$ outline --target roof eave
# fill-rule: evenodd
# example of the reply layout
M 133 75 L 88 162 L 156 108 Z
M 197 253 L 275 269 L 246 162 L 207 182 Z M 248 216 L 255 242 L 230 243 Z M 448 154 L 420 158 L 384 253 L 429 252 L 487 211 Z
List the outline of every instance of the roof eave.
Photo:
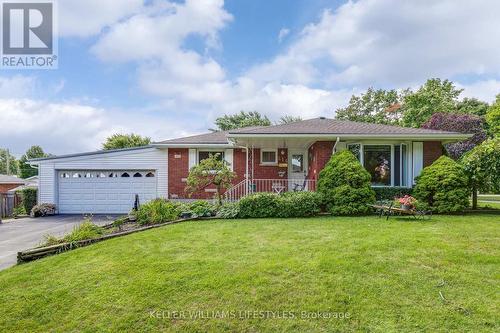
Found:
M 327 138 L 335 139 L 339 137 L 342 139 L 354 139 L 358 138 L 369 139 L 404 139 L 416 141 L 439 140 L 465 140 L 473 136 L 473 134 L 437 133 L 429 134 L 353 134 L 316 134 L 312 133 L 294 134 L 272 133 L 260 134 L 236 133 L 230 133 L 227 138 L 285 138 L 283 137 L 292 138 L 313 138 L 315 137 L 324 139 Z
M 229 143 L 155 143 L 151 146 L 158 148 L 201 148 L 199 147 L 206 148 L 231 148 L 235 146 Z

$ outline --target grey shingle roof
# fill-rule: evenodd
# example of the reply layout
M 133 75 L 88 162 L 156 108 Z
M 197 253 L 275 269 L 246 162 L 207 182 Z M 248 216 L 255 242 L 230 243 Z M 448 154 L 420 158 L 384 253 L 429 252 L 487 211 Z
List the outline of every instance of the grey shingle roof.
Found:
M 181 138 L 172 139 L 159 142 L 155 142 L 154 144 L 227 144 L 228 142 L 227 136 L 228 132 L 226 130 L 221 132 L 214 132 L 185 137 Z
M 462 134 L 447 131 L 413 128 L 367 123 L 357 122 L 324 118 L 316 118 L 308 120 L 300 121 L 287 124 L 256 128 L 240 129 L 228 132 L 231 134 L 330 134 L 334 135 L 341 134 L 385 135 L 421 135 L 444 134 Z
M 24 180 L 13 176 L 6 175 L 0 174 L 0 184 L 24 184 L 25 182 Z

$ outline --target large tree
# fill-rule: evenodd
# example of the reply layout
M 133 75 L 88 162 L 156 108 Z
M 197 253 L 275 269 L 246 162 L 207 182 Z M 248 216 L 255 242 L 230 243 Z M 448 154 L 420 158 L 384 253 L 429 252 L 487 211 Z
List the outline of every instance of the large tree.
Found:
M 462 113 L 473 114 L 479 116 L 485 116 L 488 111 L 489 107 L 488 103 L 479 100 L 475 98 L 464 98 L 462 101 L 458 102 L 457 107 L 457 111 L 458 113 Z
M 485 141 L 463 156 L 462 163 L 468 177 L 473 199 L 473 208 L 477 209 L 477 191 L 490 192 L 490 191 L 496 193 L 500 192 L 500 137 L 496 137 Z
M 219 154 L 210 154 L 209 157 L 203 160 L 197 165 L 190 170 L 187 180 L 186 192 L 191 195 L 197 191 L 203 190 L 211 185 L 215 186 L 216 192 L 216 197 L 219 204 L 222 204 L 222 191 L 230 187 L 232 180 L 236 177 L 235 173 L 230 170 L 226 162 L 221 157 Z
M 444 145 L 449 155 L 454 159 L 460 158 L 463 154 L 472 149 L 477 145 L 486 140 L 487 136 L 486 132 L 484 129 L 484 118 L 476 115 L 468 114 L 440 113 L 434 113 L 422 126 L 422 128 L 455 132 L 470 134 L 474 134 L 471 138 L 460 142 Z
M 4 149 L 0 148 L 0 174 L 17 175 L 18 173 L 18 162 L 15 157 L 16 156 L 11 155 L 7 149 Z
M 486 116 L 487 126 L 488 124 L 488 131 L 491 136 L 500 136 L 500 94 L 496 96 L 496 100 L 494 104 L 490 107 Z
M 421 87 L 415 92 L 408 93 L 404 98 L 402 124 L 405 126 L 418 128 L 430 118 L 434 113 L 443 112 L 456 112 L 458 103 L 458 98 L 463 89 L 457 89 L 451 81 L 436 78 L 434 79 L 430 79 Z
M 297 117 L 289 115 L 285 115 L 285 116 L 280 117 L 280 119 L 277 123 L 277 125 L 282 125 L 291 123 L 295 122 L 302 121 L 302 119 L 301 117 Z
M 224 131 L 241 128 L 252 126 L 270 126 L 271 122 L 267 116 L 262 115 L 256 111 L 246 112 L 241 110 L 239 113 L 231 115 L 225 115 L 216 119 L 215 124 L 218 127 L 213 131 Z
M 146 146 L 151 143 L 151 139 L 148 137 L 143 137 L 139 135 L 135 134 L 115 134 L 109 137 L 108 137 L 106 141 L 103 145 L 103 149 L 106 150 L 119 149 L 135 147 Z
M 20 158 L 19 163 L 19 176 L 25 179 L 34 176 L 38 174 L 38 169 L 31 167 L 27 161 L 31 159 L 48 157 L 50 154 L 46 154 L 40 146 L 35 145 L 29 148 L 24 155 Z
M 336 119 L 364 122 L 386 124 L 397 125 L 400 123 L 401 113 L 401 104 L 403 96 L 395 90 L 386 90 L 369 88 L 367 91 L 359 96 L 352 96 L 347 107 L 338 109 L 336 111 Z

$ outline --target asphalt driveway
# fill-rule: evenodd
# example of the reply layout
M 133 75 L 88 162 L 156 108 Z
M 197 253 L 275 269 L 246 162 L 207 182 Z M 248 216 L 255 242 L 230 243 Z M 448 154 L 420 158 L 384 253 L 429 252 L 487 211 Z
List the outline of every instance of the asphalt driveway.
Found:
M 75 226 L 81 223 L 83 219 L 82 215 L 57 215 L 59 216 L 46 217 L 34 219 L 32 218 L 24 218 L 13 221 L 0 224 L 0 270 L 7 268 L 16 264 L 17 258 L 17 252 L 31 248 L 39 245 L 45 234 L 60 236 L 71 231 Z M 93 222 L 99 225 L 103 225 L 112 222 L 116 216 L 110 215 L 94 215 Z

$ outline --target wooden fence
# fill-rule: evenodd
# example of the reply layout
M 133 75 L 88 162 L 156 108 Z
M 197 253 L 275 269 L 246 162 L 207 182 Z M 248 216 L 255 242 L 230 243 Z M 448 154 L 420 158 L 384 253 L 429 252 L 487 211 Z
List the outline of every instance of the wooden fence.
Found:
M 14 208 L 21 204 L 21 197 L 19 194 L 15 193 L 9 193 L 5 194 L 0 194 L 0 219 L 3 218 L 12 216 Z

